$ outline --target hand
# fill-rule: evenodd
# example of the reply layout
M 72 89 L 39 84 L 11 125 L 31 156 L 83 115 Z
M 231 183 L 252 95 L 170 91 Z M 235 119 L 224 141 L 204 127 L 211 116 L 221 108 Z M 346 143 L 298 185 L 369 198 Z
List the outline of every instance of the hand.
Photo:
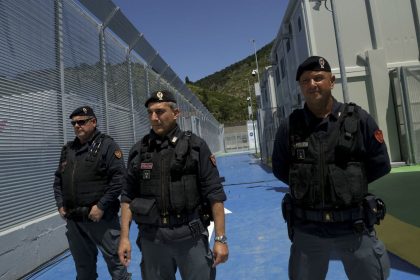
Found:
M 228 245 L 220 242 L 214 242 L 213 252 L 214 260 L 213 267 L 216 267 L 218 264 L 226 262 L 228 259 L 229 252 L 228 249 Z
M 88 217 L 91 220 L 95 222 L 99 222 L 101 219 L 104 213 L 105 212 L 96 206 L 98 205 L 94 205 L 91 209 L 89 214 Z
M 128 238 L 121 238 L 119 243 L 118 254 L 120 262 L 126 267 L 128 267 L 131 260 L 131 246 L 130 242 Z
M 65 209 L 64 207 L 60 207 L 58 210 L 60 215 L 62 219 L 66 220 L 65 215 L 67 214 Z

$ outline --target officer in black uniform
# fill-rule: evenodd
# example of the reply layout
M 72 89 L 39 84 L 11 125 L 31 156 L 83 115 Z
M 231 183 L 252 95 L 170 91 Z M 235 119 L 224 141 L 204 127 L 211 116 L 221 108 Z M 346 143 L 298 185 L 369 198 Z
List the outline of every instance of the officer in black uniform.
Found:
M 132 218 L 138 223 L 139 233 L 137 244 L 142 252 L 141 270 L 143 279 L 149 280 L 162 279 L 174 279 L 177 267 L 183 279 L 195 279 L 200 280 L 215 279 L 215 266 L 226 261 L 228 257 L 227 239 L 225 235 L 224 206 L 223 202 L 226 198 L 214 157 L 211 153 L 205 141 L 194 134 L 182 131 L 176 122 L 180 113 L 174 95 L 168 91 L 155 91 L 145 103 L 152 128 L 149 134 L 134 145 L 130 152 L 126 179 L 121 198 L 121 238 L 118 252 L 122 263 L 128 266 L 131 256 L 131 247 L 129 239 L 129 228 Z M 209 248 L 207 225 L 212 217 L 214 218 L 215 238 L 213 253 Z
M 67 236 L 70 250 L 75 262 L 78 280 L 91 280 L 97 278 L 96 265 L 99 247 L 105 260 L 113 280 L 120 279 L 132 279 L 126 268 L 120 261 L 117 252 L 120 234 L 120 228 L 118 215 L 119 207 L 119 202 L 118 198 L 121 192 L 125 168 L 121 150 L 113 139 L 96 129 L 97 119 L 91 107 L 85 106 L 75 109 L 70 116 L 76 138 L 63 146 L 59 166 L 55 173 L 54 194 L 59 213 L 67 222 Z
M 327 273 L 329 260 L 333 252 L 343 262 L 348 279 L 386 279 L 389 275 L 390 266 L 388 256 L 383 243 L 377 239 L 373 225 L 378 224 L 385 214 L 385 206 L 383 201 L 368 192 L 368 184 L 390 172 L 390 162 L 382 134 L 374 120 L 369 114 L 354 103 L 344 104 L 337 101 L 332 95 L 335 78 L 325 57 L 313 56 L 305 60 L 298 68 L 296 77 L 305 100 L 304 108 L 295 110 L 288 118 L 282 121 L 276 135 L 272 159 L 273 172 L 276 177 L 289 185 L 290 191 L 283 199 L 283 214 L 288 224 L 289 236 L 292 242 L 289 264 L 289 279 L 324 279 Z

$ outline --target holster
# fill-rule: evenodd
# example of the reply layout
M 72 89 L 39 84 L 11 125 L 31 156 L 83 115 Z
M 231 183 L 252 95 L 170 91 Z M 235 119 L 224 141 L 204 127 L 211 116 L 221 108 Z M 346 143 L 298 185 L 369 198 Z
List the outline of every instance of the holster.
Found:
M 379 225 L 381 220 L 383 220 L 386 214 L 386 206 L 383 200 L 372 194 L 369 194 L 364 197 L 363 202 L 363 207 L 365 215 L 365 224 L 367 228 L 372 228 L 375 224 Z
M 205 202 L 200 205 L 198 209 L 200 219 L 205 227 L 207 227 L 209 226 L 211 221 L 213 221 L 213 217 L 211 207 L 209 202 Z
M 282 201 L 282 211 L 283 217 L 285 220 L 287 224 L 288 234 L 290 240 L 293 241 L 293 233 L 294 235 L 293 228 L 294 221 L 293 216 L 293 203 L 291 195 L 288 193 L 286 193 Z
M 90 212 L 90 207 L 75 207 L 77 208 L 73 208 L 67 209 L 67 211 L 65 217 L 67 219 L 69 219 L 78 222 L 87 222 L 91 220 L 88 217 L 88 216 Z

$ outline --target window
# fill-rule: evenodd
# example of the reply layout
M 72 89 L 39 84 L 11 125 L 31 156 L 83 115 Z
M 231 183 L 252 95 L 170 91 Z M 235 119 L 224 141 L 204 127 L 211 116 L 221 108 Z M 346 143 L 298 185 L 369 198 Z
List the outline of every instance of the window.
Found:
M 302 18 L 298 17 L 298 23 L 297 21 L 298 27 L 298 28 L 299 33 L 302 29 L 302 24 L 301 19 Z
M 278 65 L 275 70 L 276 83 L 277 87 L 280 83 L 280 73 Z
M 281 78 L 284 78 L 286 74 L 285 64 L 284 62 L 284 58 L 282 58 L 280 62 L 281 72 Z

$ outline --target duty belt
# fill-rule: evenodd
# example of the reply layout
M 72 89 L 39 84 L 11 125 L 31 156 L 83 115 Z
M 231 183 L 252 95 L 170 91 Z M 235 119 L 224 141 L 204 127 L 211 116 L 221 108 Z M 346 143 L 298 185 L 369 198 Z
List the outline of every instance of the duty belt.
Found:
M 200 216 L 197 210 L 195 210 L 191 213 L 174 214 L 170 214 L 170 215 L 165 217 L 168 222 L 167 223 L 163 223 L 163 219 L 161 216 L 161 220 L 162 226 L 171 227 L 175 227 L 187 224 L 192 221 L 200 218 Z
M 316 222 L 322 222 L 326 223 L 335 222 L 346 222 L 359 220 L 364 219 L 364 212 L 362 207 L 358 207 L 339 210 L 315 210 L 305 209 L 295 206 L 293 210 L 294 216 L 302 220 Z

